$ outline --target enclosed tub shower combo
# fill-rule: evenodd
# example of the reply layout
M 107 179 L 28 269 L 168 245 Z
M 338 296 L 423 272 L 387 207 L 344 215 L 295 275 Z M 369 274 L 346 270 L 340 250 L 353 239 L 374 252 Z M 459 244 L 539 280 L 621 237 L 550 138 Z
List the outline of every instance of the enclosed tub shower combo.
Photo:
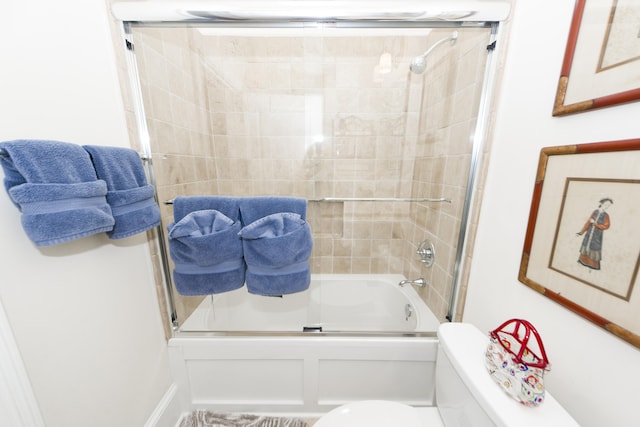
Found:
M 438 324 L 460 318 L 463 305 L 467 242 L 486 138 L 500 27 L 509 12 L 508 0 L 466 1 L 445 2 L 340 2 L 278 1 L 116 2 L 112 9 L 121 26 L 137 137 L 162 211 L 162 226 L 157 229 L 157 275 L 164 288 L 159 297 L 167 327 L 172 365 L 181 398 L 186 408 L 252 412 L 321 412 L 358 399 L 387 399 L 420 406 L 433 406 Z

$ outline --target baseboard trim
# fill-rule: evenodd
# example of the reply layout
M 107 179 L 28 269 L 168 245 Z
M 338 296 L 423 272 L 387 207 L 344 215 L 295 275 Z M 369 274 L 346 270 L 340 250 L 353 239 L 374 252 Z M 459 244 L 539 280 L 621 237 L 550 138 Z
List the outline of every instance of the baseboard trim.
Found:
M 177 385 L 172 383 L 143 427 L 177 427 L 183 415 L 183 411 L 181 407 L 179 399 L 177 397 Z

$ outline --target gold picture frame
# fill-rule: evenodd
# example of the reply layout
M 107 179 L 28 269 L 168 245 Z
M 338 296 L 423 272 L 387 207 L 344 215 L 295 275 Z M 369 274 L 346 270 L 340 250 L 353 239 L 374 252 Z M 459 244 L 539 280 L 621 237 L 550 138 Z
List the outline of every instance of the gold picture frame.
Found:
M 577 0 L 575 6 L 553 108 L 553 116 L 561 116 L 634 101 L 640 99 L 640 3 L 636 0 Z
M 632 344 L 640 348 L 640 246 L 640 168 L 640 139 L 624 140 L 542 148 L 534 189 L 518 279 L 524 284 Z

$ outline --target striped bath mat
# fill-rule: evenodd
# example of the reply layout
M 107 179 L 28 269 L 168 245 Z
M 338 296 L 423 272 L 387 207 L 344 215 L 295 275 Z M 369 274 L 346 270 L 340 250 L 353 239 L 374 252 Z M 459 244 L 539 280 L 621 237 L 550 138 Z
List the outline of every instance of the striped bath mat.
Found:
M 218 413 L 202 410 L 197 410 L 185 417 L 179 427 L 308 427 L 307 423 L 303 420 L 296 418 L 274 417 L 245 414 L 232 414 Z

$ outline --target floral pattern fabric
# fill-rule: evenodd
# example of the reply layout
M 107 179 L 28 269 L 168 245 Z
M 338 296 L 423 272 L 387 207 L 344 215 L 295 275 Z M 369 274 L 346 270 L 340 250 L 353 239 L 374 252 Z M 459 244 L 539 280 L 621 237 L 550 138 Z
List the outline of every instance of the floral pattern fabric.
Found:
M 510 396 L 524 405 L 529 406 L 539 406 L 544 400 L 545 391 L 543 379 L 544 369 L 529 366 L 525 363 L 520 363 L 514 359 L 514 356 L 506 351 L 504 347 L 510 348 L 515 345 L 506 338 L 501 338 L 501 342 L 492 337 L 486 351 L 486 356 L 485 364 L 493 380 Z

